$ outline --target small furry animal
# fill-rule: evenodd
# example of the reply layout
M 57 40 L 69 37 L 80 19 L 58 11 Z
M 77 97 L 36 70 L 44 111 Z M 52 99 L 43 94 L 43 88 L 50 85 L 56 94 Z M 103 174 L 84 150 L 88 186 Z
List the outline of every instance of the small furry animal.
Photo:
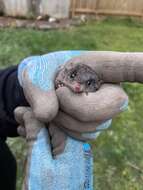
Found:
M 102 83 L 102 80 L 100 80 L 95 71 L 88 66 L 83 64 L 79 64 L 74 67 L 69 69 L 66 68 L 62 70 L 59 70 L 59 71 L 56 76 L 55 83 L 55 87 L 56 89 L 60 87 L 65 86 L 72 90 L 72 91 L 76 93 L 80 93 L 84 92 L 86 93 L 90 92 L 94 92 L 98 90 L 100 87 Z

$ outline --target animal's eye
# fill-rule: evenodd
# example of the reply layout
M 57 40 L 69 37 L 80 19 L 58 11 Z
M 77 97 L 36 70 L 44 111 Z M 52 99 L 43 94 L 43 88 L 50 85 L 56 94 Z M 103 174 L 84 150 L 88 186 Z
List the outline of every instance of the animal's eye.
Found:
M 76 72 L 72 72 L 70 75 L 70 78 L 73 79 L 76 77 Z
M 90 86 L 92 83 L 93 85 L 95 81 L 90 79 L 90 80 L 87 81 L 87 85 Z

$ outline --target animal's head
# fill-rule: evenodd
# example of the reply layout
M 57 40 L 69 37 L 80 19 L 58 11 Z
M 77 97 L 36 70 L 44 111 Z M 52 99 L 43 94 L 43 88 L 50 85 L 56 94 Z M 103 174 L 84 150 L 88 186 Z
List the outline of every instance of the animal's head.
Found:
M 96 91 L 99 87 L 100 85 L 100 81 L 95 71 L 88 66 L 83 64 L 81 64 L 79 63 L 67 68 L 68 67 L 63 68 L 57 73 L 55 81 L 55 87 L 58 88 L 63 86 L 67 86 L 68 87 L 73 91 L 77 93 L 84 92 L 92 92 Z

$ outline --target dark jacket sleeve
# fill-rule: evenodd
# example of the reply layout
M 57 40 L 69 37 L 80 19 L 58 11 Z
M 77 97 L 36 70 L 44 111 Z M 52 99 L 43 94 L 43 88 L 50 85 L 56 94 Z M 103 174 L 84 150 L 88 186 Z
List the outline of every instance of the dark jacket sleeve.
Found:
M 23 91 L 18 81 L 17 72 L 17 70 L 18 66 L 11 66 L 11 67 L 4 69 L 0 70 L 0 137 L 8 137 L 6 136 L 12 137 L 17 136 L 17 127 L 18 125 L 14 118 L 14 114 L 13 113 L 14 109 L 18 106 L 28 106 L 28 104 L 24 96 Z

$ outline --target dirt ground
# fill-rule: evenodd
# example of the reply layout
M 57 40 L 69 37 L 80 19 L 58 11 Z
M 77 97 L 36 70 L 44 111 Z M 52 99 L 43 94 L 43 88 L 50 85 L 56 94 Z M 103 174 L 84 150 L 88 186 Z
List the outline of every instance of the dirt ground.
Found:
M 42 30 L 55 29 L 62 28 L 66 28 L 77 25 L 81 24 L 82 21 L 78 19 L 71 20 L 71 19 L 54 20 L 50 22 L 47 20 L 39 20 L 41 19 L 37 20 L 36 19 L 34 20 L 24 19 L 20 19 L 8 17 L 0 17 L 0 28 L 10 27 L 21 28 L 30 28 Z

